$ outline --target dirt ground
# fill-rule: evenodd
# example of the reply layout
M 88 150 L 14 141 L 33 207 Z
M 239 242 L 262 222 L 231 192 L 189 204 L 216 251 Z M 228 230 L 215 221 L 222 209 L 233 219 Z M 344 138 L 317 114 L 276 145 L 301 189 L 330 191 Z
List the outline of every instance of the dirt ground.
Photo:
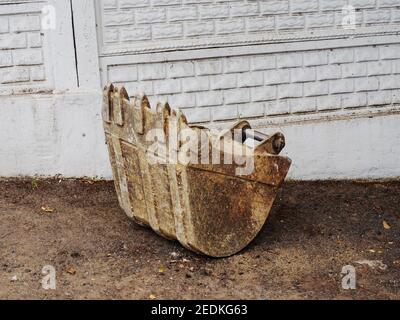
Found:
M 150 299 L 308 299 L 400 299 L 400 182 L 371 183 L 351 182 L 287 182 L 279 194 L 265 226 L 253 243 L 239 254 L 223 259 L 211 259 L 189 252 L 177 243 L 165 240 L 150 230 L 139 226 L 129 220 L 119 208 L 112 182 L 95 182 L 87 180 L 0 180 L 0 299 Z M 42 269 L 46 264 L 56 267 L 57 290 L 44 290 L 41 285 Z M 341 272 L 344 265 L 353 265 L 356 271 L 356 290 L 343 290 L 341 284 Z M 370 265 L 356 262 L 367 259 Z

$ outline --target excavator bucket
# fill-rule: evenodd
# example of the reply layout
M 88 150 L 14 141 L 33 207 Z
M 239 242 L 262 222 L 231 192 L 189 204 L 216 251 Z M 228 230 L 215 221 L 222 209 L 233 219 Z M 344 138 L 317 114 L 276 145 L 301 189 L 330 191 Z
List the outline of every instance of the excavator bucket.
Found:
M 247 121 L 241 121 L 222 131 L 214 130 L 188 124 L 184 115 L 178 110 L 172 110 L 167 103 L 158 103 L 155 109 L 151 109 L 147 97 L 143 94 L 130 98 L 125 89 L 115 87 L 111 84 L 104 89 L 102 114 L 105 133 L 117 196 L 121 207 L 129 217 L 141 225 L 150 227 L 161 236 L 178 241 L 185 247 L 198 253 L 214 257 L 224 257 L 237 253 L 248 245 L 260 231 L 266 220 L 277 193 L 285 178 L 291 163 L 290 159 L 279 154 L 285 144 L 284 136 L 280 133 L 269 136 L 253 130 Z

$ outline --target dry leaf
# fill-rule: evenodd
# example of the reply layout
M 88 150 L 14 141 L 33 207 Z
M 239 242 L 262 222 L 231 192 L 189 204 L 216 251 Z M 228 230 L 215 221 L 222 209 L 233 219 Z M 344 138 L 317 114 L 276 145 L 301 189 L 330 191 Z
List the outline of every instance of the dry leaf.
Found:
M 384 229 L 388 230 L 388 229 L 392 228 L 391 227 L 384 219 L 382 223 L 384 228 Z
M 164 273 L 165 271 L 164 267 L 160 267 L 158 270 L 159 273 Z
M 54 212 L 54 209 L 50 207 L 46 206 L 42 206 L 44 207 L 41 207 L 41 210 L 45 212 L 50 213 Z
M 74 267 L 70 267 L 67 269 L 67 273 L 72 274 L 70 275 L 75 275 L 76 273 L 76 271 Z
M 154 294 L 150 294 L 149 298 L 152 300 L 155 300 L 156 298 L 156 296 Z

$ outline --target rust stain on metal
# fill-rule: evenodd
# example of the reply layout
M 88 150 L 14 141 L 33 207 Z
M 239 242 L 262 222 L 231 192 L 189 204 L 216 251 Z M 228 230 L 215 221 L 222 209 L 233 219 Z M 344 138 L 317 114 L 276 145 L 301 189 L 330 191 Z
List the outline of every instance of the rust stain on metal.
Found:
M 248 122 L 242 120 L 223 132 L 218 134 L 201 127 L 188 125 L 185 116 L 179 111 L 172 110 L 167 103 L 159 103 L 155 110 L 151 110 L 147 97 L 143 94 L 130 98 L 125 89 L 111 85 L 104 88 L 103 109 L 103 122 L 116 191 L 120 205 L 127 215 L 141 225 L 150 227 L 163 237 L 179 241 L 183 246 L 197 252 L 214 257 L 223 257 L 237 253 L 249 244 L 263 227 L 279 188 L 282 184 L 291 164 L 291 159 L 279 155 L 285 144 L 284 136 L 280 133 L 269 136 L 252 130 Z M 150 141 L 148 134 L 156 128 L 165 134 L 165 140 L 156 143 L 160 150 L 174 150 L 178 158 L 186 153 L 185 144 L 186 138 L 180 134 L 189 128 L 202 141 L 188 162 L 157 161 L 170 154 L 151 151 L 155 141 Z M 233 135 L 232 144 L 234 150 L 239 150 L 245 154 L 252 154 L 253 170 L 247 174 L 237 175 L 238 169 L 243 168 L 243 163 L 227 160 L 229 156 L 234 157 L 236 152 L 227 153 L 222 144 L 236 129 L 242 135 Z M 258 145 L 250 147 L 244 142 L 247 138 L 257 141 Z M 211 159 L 216 153 L 219 163 L 200 161 L 205 158 Z M 176 134 L 176 141 L 169 139 Z

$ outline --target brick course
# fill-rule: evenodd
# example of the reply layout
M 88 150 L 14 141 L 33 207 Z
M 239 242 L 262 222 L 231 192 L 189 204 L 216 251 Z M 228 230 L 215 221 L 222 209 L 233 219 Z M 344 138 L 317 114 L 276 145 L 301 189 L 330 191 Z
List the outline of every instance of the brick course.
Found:
M 20 14 L 16 13 L 11 15 L 7 14 L 1 15 L 1 7 L 0 9 L 0 84 L 3 90 L 9 87 L 26 85 L 28 87 L 32 84 L 37 82 L 46 80 L 46 73 L 44 65 L 44 57 L 42 45 L 42 39 L 40 18 L 39 13 Z
M 163 30 L 172 30 L 171 23 L 180 22 L 179 27 L 175 26 L 173 38 L 179 39 L 198 38 L 208 39 L 210 35 L 241 35 L 262 33 L 268 30 L 284 30 L 301 31 L 317 29 L 333 30 L 342 28 L 343 14 L 342 9 L 349 1 L 341 0 L 254 0 L 249 1 L 239 0 L 214 1 L 210 0 L 195 1 L 177 0 L 101 0 L 99 5 L 103 11 L 102 20 L 102 34 L 115 34 L 116 30 L 122 32 L 127 26 L 131 26 L 130 31 L 138 27 L 148 26 L 148 29 L 153 29 L 152 25 L 157 24 L 156 31 L 149 37 L 140 36 L 131 38 L 123 37 L 116 39 L 108 37 L 102 38 L 105 44 L 132 42 L 141 42 L 149 40 L 170 39 L 169 32 L 159 32 Z M 349 2 L 356 8 L 356 20 L 358 26 L 372 26 L 378 24 L 394 24 L 400 20 L 399 2 L 395 0 L 354 0 Z M 14 23 L 11 28 L 35 28 L 37 23 L 33 20 L 28 23 Z M 5 27 L 0 27 L 0 35 Z
M 151 99 L 163 98 L 168 100 L 172 106 L 185 108 L 190 122 L 222 121 L 243 118 L 255 118 L 293 113 L 312 113 L 390 104 L 398 98 L 396 94 L 400 89 L 400 65 L 397 52 L 399 45 L 381 45 L 339 49 L 256 55 L 251 55 L 158 63 L 134 64 L 122 67 L 132 71 L 126 73 L 126 78 L 117 70 L 122 66 L 113 66 L 109 68 L 109 78 L 118 78 L 118 83 L 125 84 L 129 88 L 147 88 Z M 137 91 L 129 90 L 132 95 Z M 380 56 L 374 53 L 380 51 Z

